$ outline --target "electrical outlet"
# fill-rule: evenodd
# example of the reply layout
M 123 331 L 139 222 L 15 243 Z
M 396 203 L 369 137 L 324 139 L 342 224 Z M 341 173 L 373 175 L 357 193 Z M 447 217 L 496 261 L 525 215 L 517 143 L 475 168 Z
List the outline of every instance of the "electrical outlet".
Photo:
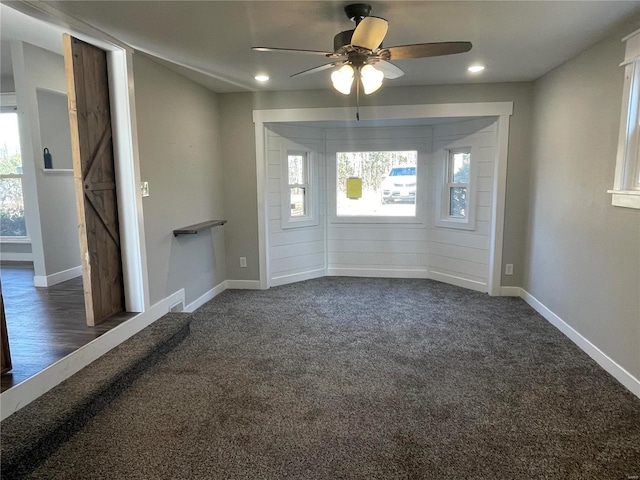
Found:
M 141 193 L 142 197 L 147 197 L 150 195 L 149 190 L 149 186 L 148 182 L 144 181 L 146 182 L 142 182 L 141 187 Z
M 513 264 L 506 264 L 505 269 L 505 275 L 513 275 Z
M 242 268 L 246 268 L 247 266 L 247 262 L 246 257 L 241 257 L 239 258 L 240 262 L 240 267 Z

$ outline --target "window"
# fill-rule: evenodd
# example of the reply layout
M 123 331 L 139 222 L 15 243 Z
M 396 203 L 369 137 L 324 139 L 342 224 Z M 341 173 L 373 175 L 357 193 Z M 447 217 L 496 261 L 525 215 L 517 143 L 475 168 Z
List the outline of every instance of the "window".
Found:
M 308 216 L 308 204 L 307 195 L 309 191 L 309 174 L 308 161 L 306 152 L 288 153 L 287 157 L 288 167 L 288 184 L 290 203 L 290 218 L 296 218 Z
M 282 227 L 286 228 L 308 226 L 317 224 L 317 218 L 313 198 L 313 181 L 312 152 L 306 151 L 297 151 L 287 150 L 283 164 L 284 168 L 282 173 L 284 182 L 282 186 Z
M 15 108 L 11 108 L 8 112 L 4 108 L 0 115 L 0 236 L 14 239 L 27 237 L 24 207 L 22 181 L 23 176 L 17 113 L 15 113 Z
M 447 175 L 446 195 L 447 215 L 449 218 L 460 219 L 466 219 L 468 216 L 468 194 L 470 179 L 470 151 L 464 150 L 462 151 L 449 151 L 446 169 Z
M 623 39 L 626 43 L 624 66 L 625 72 L 620 129 L 614 184 L 614 188 L 608 192 L 612 194 L 612 205 L 640 209 L 640 30 Z
M 418 151 L 374 151 L 336 152 L 336 213 L 338 217 L 416 217 L 417 167 Z
M 471 168 L 471 147 L 458 147 L 450 149 L 443 149 L 442 181 L 439 216 L 436 222 L 438 226 L 453 228 L 471 229 L 475 228 L 474 221 L 472 195 Z

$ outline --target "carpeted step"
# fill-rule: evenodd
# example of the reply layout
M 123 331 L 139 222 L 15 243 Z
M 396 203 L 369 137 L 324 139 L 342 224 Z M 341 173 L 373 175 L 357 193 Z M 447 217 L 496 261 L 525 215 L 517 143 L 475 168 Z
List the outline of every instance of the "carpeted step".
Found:
M 33 469 L 121 393 L 151 365 L 177 345 L 189 334 L 192 315 L 183 313 L 169 313 L 110 351 L 65 381 L 3 421 L 0 426 L 0 448 L 2 477 L 7 479 L 20 477 Z

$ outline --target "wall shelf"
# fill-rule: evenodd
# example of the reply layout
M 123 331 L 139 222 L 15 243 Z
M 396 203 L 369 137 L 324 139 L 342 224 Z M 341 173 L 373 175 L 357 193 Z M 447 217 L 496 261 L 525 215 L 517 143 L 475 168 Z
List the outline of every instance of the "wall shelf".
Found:
M 223 225 L 227 223 L 227 220 L 211 220 L 173 230 L 174 236 L 192 234 L 197 234 L 199 231 L 214 227 Z
M 47 174 L 71 175 L 73 174 L 73 169 L 54 169 L 56 168 L 48 169 L 42 168 L 42 171 Z

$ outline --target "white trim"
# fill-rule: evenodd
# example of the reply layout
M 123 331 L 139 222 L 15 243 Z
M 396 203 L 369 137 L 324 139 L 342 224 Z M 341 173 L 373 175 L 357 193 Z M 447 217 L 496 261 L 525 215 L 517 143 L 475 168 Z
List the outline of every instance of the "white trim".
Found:
M 256 290 L 265 289 L 261 285 L 261 281 L 253 280 L 225 280 L 225 289 L 239 289 Z
M 265 131 L 266 127 L 262 122 L 255 122 L 256 157 L 257 198 L 259 263 L 260 289 L 265 289 L 269 288 L 270 269 L 270 262 L 268 261 L 269 239 L 267 222 L 269 217 L 268 213 L 267 186 L 268 179 L 266 162 L 267 158 L 266 154 L 267 148 L 266 142 L 267 136 Z M 254 119 L 256 112 L 254 111 Z
M 619 191 L 609 190 L 608 193 L 612 194 L 612 204 L 613 206 L 629 208 L 640 209 L 640 191 Z
M 325 267 L 320 269 L 312 270 L 293 274 L 278 276 L 272 278 L 269 286 L 278 286 L 296 282 L 318 278 L 326 276 L 326 271 Z
M 0 421 L 6 418 L 76 373 L 115 347 L 131 337 L 169 312 L 170 306 L 180 302 L 184 302 L 184 289 L 181 289 L 152 306 L 148 311 L 139 314 L 109 331 L 26 380 L 0 394 Z
M 520 287 L 510 286 L 504 286 L 500 287 L 500 296 L 515 297 L 522 297 L 522 290 Z
M 73 169 L 51 169 L 43 168 L 41 169 L 44 174 L 51 175 L 67 175 L 72 176 L 73 174 Z
M 22 237 L 0 236 L 0 244 L 31 244 L 31 240 L 30 237 L 26 236 Z
M 117 190 L 118 212 L 120 227 L 120 249 L 121 253 L 126 307 L 127 311 L 145 311 L 149 306 L 149 301 L 145 235 L 141 192 L 138 187 L 140 180 L 134 86 L 133 85 L 132 53 L 114 46 L 111 51 L 107 51 L 108 69 L 110 92 L 112 132 Z
M 24 252 L 6 252 L 0 250 L 0 260 L 5 261 L 31 262 L 33 262 L 33 257 L 32 253 Z
M 43 276 L 34 276 L 34 287 L 49 287 L 77 277 L 82 275 L 82 266 L 78 266 L 69 269 L 54 273 L 54 274 Z
M 602 367 L 606 371 L 619 381 L 619 382 L 640 399 L 640 378 L 639 380 L 609 357 L 596 346 L 543 304 L 536 298 L 524 289 L 522 289 L 521 297 L 525 301 L 541 315 L 559 330 Z
M 327 276 L 343 276 L 360 277 L 383 278 L 430 278 L 426 269 L 385 269 L 376 267 L 372 268 L 360 267 L 356 268 L 334 267 L 329 267 L 327 270 Z
M 438 271 L 430 270 L 428 278 L 445 283 L 472 290 L 484 293 L 487 293 L 488 288 L 486 283 L 477 281 L 454 275 Z
M 183 311 L 189 313 L 193 312 L 206 303 L 218 295 L 226 290 L 226 283 L 227 282 L 223 281 L 208 291 L 186 306 L 185 306 Z
M 475 117 L 513 115 L 513 102 L 480 102 L 475 103 L 423 104 L 417 105 L 371 106 L 360 107 L 360 117 L 362 121 L 368 118 L 380 119 L 403 119 L 426 118 Z M 347 120 L 355 118 L 355 108 L 334 107 L 336 108 L 310 108 L 254 110 L 253 115 L 254 123 L 266 123 Z
M 510 119 L 508 115 L 503 115 L 498 118 L 497 127 L 497 148 L 493 179 L 493 190 L 490 238 L 489 259 L 488 291 L 490 295 L 499 295 L 501 283 L 502 263 L 506 198 L 507 166 L 508 154 L 508 143 L 510 123 Z

